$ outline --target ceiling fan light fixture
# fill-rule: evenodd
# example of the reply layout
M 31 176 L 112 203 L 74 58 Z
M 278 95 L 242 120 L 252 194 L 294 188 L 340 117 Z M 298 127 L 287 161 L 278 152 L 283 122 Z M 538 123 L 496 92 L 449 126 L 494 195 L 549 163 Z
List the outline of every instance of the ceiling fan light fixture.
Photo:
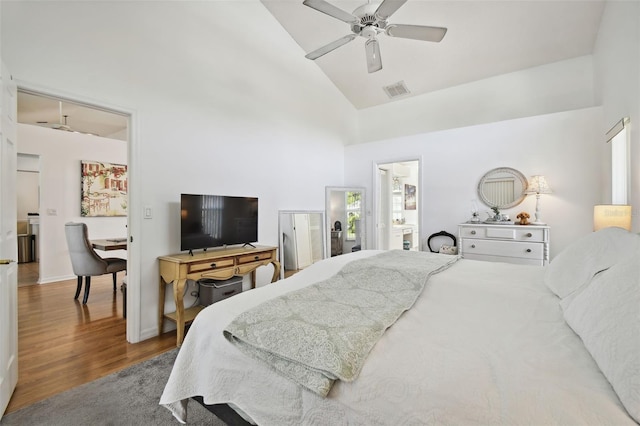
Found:
M 369 73 L 377 72 L 382 69 L 382 64 L 378 40 L 374 38 L 370 38 L 365 44 L 365 48 L 367 61 L 367 68 Z

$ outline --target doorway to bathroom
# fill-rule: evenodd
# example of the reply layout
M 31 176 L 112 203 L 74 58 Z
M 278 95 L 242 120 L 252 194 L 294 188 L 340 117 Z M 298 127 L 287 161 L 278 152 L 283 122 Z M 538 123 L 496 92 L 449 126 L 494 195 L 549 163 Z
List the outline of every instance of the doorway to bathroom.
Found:
M 421 218 L 420 213 L 421 199 L 420 159 L 408 159 L 408 160 L 389 162 L 383 162 L 375 164 L 375 211 L 376 217 L 375 248 L 385 250 L 399 249 L 410 250 L 421 250 L 420 235 L 420 228 Z

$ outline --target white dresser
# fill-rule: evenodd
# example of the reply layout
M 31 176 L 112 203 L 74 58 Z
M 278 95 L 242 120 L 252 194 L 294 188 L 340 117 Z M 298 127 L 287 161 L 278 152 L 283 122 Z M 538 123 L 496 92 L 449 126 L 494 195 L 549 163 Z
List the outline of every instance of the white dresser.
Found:
M 459 250 L 463 258 L 469 259 L 535 265 L 543 266 L 549 264 L 549 236 L 550 230 L 549 226 L 477 224 L 466 223 L 459 225 Z

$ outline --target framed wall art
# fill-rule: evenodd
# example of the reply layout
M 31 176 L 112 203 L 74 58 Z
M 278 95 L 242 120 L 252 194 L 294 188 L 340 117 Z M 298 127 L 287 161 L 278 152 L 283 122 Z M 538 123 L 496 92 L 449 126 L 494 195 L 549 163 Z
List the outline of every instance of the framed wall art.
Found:
M 404 187 L 405 196 L 404 199 L 405 206 L 404 207 L 405 210 L 416 210 L 416 185 L 405 184 Z
M 91 161 L 81 160 L 81 179 L 82 183 L 81 196 L 81 217 L 127 216 L 127 165 L 113 164 L 105 162 Z

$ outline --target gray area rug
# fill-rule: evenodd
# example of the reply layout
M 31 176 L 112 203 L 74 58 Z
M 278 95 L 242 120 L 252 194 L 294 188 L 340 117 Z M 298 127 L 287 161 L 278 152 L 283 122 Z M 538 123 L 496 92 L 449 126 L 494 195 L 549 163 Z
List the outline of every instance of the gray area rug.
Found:
M 92 382 L 77 387 L 4 416 L 0 422 L 1 426 L 18 425 L 74 426 L 79 425 L 181 425 L 167 409 L 159 405 L 159 400 L 179 350 L 175 349 L 153 358 Z M 194 401 L 189 401 L 188 425 L 203 425 L 224 426 L 223 422 Z

